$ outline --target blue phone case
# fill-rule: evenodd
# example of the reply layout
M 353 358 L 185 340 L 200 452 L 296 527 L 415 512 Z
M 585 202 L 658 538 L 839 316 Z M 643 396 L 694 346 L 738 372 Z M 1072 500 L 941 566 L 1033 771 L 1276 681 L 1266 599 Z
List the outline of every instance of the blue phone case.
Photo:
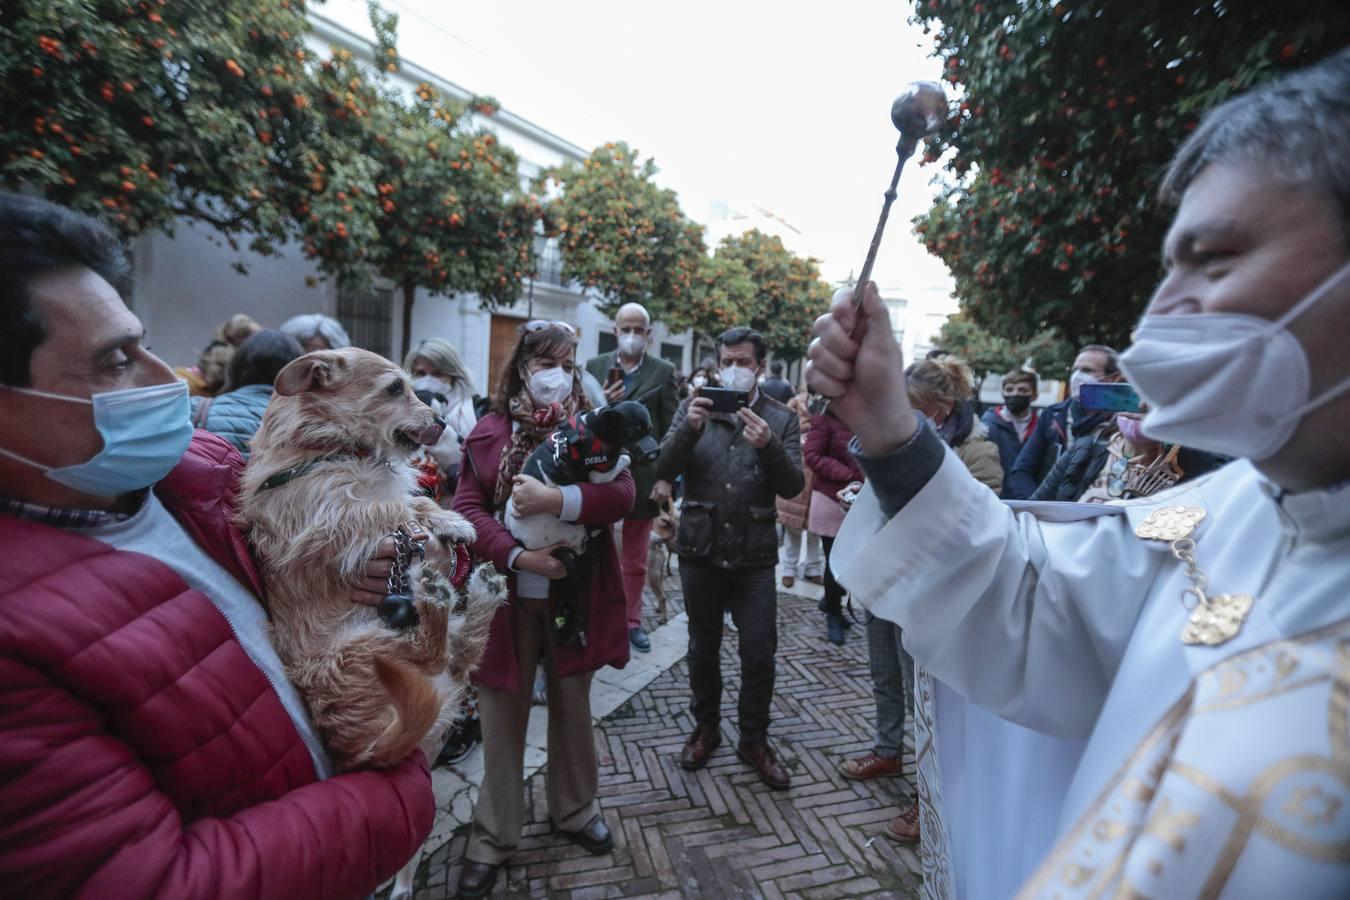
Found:
M 1079 391 L 1079 404 L 1085 409 L 1112 412 L 1138 412 L 1140 408 L 1140 397 L 1131 385 L 1124 383 L 1083 384 Z

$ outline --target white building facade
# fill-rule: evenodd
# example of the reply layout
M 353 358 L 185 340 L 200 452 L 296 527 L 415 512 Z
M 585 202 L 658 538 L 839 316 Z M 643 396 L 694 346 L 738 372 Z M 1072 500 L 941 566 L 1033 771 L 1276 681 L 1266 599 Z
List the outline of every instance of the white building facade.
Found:
M 172 365 L 193 364 L 219 324 L 234 313 L 245 313 L 272 329 L 296 314 L 320 312 L 338 318 L 357 344 L 397 360 L 402 343 L 402 296 L 392 283 L 377 282 L 365 293 L 343 289 L 323 277 L 296 245 L 285 247 L 279 257 L 267 257 L 229 249 L 208 227 L 182 220 L 172 236 L 160 233 L 143 236 L 134 244 L 135 286 L 131 305 L 146 327 L 153 350 Z M 486 395 L 516 340 L 520 324 L 530 317 L 564 321 L 579 329 L 579 361 L 613 348 L 612 323 L 581 288 L 561 283 L 556 242 L 540 243 L 540 272 L 532 285 L 528 279 L 516 304 L 490 311 L 481 308 L 477 295 L 435 296 L 420 290 L 414 302 L 410 346 L 427 337 L 441 337 L 455 345 L 475 381 L 475 392 Z M 518 153 L 522 178 L 532 178 L 546 168 L 587 157 L 588 151 L 504 109 L 485 121 L 500 141 Z M 373 59 L 372 46 L 365 38 L 324 17 L 311 13 L 313 48 L 326 56 L 331 46 L 345 47 L 367 63 Z M 681 372 L 691 369 L 691 336 L 686 332 L 671 334 L 658 322 L 654 325 L 652 350 L 672 361 Z M 428 82 L 450 97 L 469 100 L 470 91 L 405 59 L 396 77 L 409 92 L 420 82 Z M 235 270 L 237 262 L 246 265 L 248 275 Z

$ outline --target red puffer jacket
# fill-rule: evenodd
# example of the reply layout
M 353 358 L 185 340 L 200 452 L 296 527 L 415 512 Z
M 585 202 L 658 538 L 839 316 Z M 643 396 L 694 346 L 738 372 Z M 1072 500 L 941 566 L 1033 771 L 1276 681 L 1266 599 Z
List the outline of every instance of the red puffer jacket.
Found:
M 33 897 L 363 897 L 409 859 L 431 828 L 435 806 L 425 760 L 419 752 L 393 771 L 346 774 L 320 783 L 302 740 L 265 676 L 251 661 L 212 602 L 159 561 L 61 529 L 0 515 L 0 882 L 6 895 Z M 258 574 L 230 517 L 242 459 L 223 439 L 199 431 L 182 463 L 155 489 L 164 504 L 207 553 L 260 596 Z

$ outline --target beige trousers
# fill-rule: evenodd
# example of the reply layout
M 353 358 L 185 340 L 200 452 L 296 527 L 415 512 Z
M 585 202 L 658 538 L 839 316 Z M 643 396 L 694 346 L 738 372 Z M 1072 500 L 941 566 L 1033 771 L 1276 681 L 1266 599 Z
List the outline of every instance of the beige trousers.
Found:
M 524 820 L 524 755 L 536 665 L 543 658 L 547 684 L 547 757 L 546 782 L 548 814 L 556 827 L 573 832 L 585 827 L 600 810 L 597 802 L 598 768 L 590 706 L 591 673 L 562 678 L 556 676 L 546 636 L 545 602 L 518 598 L 515 602 L 515 644 L 519 665 L 519 690 L 514 694 L 479 686 L 479 708 L 485 769 L 466 851 L 467 860 L 494 865 L 506 862 L 518 848 Z

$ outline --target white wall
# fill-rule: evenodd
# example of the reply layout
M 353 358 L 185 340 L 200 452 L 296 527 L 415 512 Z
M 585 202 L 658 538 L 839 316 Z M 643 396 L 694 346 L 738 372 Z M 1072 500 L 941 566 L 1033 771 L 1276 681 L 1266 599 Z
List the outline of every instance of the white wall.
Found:
M 313 312 L 333 313 L 336 295 L 331 285 L 318 280 L 315 268 L 305 259 L 297 246 L 285 248 L 281 257 L 264 258 L 245 252 L 236 253 L 217 243 L 209 229 L 183 221 L 171 237 L 161 234 L 140 238 L 134 245 L 135 279 L 132 307 L 146 327 L 153 351 L 172 365 L 195 363 L 200 353 L 211 340 L 217 325 L 236 313 L 246 313 L 267 327 L 275 328 L 292 315 Z M 230 266 L 235 261 L 247 262 L 250 274 L 242 275 Z

